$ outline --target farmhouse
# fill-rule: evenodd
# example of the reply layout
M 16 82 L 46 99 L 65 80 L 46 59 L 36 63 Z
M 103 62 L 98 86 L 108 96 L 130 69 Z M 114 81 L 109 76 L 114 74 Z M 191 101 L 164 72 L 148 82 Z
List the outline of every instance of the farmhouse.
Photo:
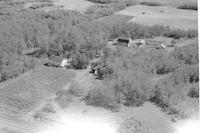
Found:
M 118 46 L 129 47 L 141 47 L 145 45 L 146 43 L 144 39 L 138 39 L 132 40 L 131 38 L 127 39 L 125 39 L 119 38 L 120 39 L 116 38 L 118 39 L 115 39 L 112 41 L 112 45 Z
M 131 42 L 132 42 L 131 38 L 127 39 L 121 38 L 116 38 L 118 39 L 114 39 L 112 44 L 116 46 L 118 46 L 129 47 Z
M 72 60 L 69 56 L 69 58 L 64 58 L 60 56 L 51 56 L 50 59 L 50 61 L 44 65 L 48 66 L 61 67 L 63 67 L 61 68 L 67 67 L 71 65 Z

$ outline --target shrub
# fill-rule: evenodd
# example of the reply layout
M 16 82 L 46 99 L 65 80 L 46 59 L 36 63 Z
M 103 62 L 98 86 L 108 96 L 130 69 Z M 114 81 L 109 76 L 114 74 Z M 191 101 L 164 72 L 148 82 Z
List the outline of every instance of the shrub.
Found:
M 49 103 L 47 104 L 42 108 L 42 112 L 47 113 L 56 113 L 56 112 L 53 106 Z
M 108 16 L 112 14 L 116 11 L 124 9 L 126 6 L 125 4 L 108 4 L 104 5 L 95 5 L 88 8 L 85 13 L 88 14 L 92 15 L 96 18 L 98 18 Z
M 117 108 L 117 104 L 115 100 L 115 95 L 114 97 L 115 92 L 110 88 L 104 85 L 103 85 L 101 86 L 100 86 L 89 91 L 85 98 L 84 97 L 86 104 L 102 107 L 113 110 Z
M 189 30 L 185 31 L 180 29 L 171 30 L 173 29 L 166 31 L 165 32 L 163 35 L 167 37 L 172 37 L 176 39 L 185 38 L 183 37 L 191 38 L 199 36 L 198 35 L 198 31 L 194 30 Z
M 153 101 L 155 102 L 164 109 L 169 111 L 170 113 L 175 114 L 179 116 L 183 117 L 185 113 L 184 114 L 185 107 L 190 106 L 188 102 L 189 97 L 193 98 L 198 97 L 198 94 L 197 94 L 199 90 L 198 85 L 197 85 L 199 81 L 198 67 L 188 66 L 181 66 L 173 72 L 170 76 L 165 78 L 161 80 L 157 83 L 156 88 L 155 95 Z M 182 105 L 183 102 L 184 108 L 180 105 Z
M 62 109 L 63 107 L 63 109 L 68 107 L 70 103 L 73 99 L 73 96 L 67 91 L 64 90 L 59 92 L 55 95 L 57 96 L 55 100 Z
M 183 119 L 195 117 L 198 118 L 199 108 L 199 100 L 198 98 L 194 98 L 186 97 L 185 100 L 180 101 L 175 104 L 170 105 L 169 109 L 169 113 L 170 113 L 174 115 L 179 119 Z
M 144 1 L 140 2 L 141 5 L 154 6 L 161 6 L 161 3 L 157 2 Z
M 34 4 L 29 7 L 29 8 L 34 9 L 36 9 L 48 6 L 53 6 L 53 4 L 51 3 L 39 3 L 41 4 L 37 3 L 39 4 Z
M 100 89 L 95 89 L 90 91 L 86 97 L 88 101 L 87 103 L 98 106 L 101 106 L 109 108 L 110 106 L 112 107 L 117 105 L 134 106 L 139 106 L 141 105 L 150 98 L 153 92 L 153 89 L 150 82 L 144 75 L 138 72 L 139 73 L 132 71 L 134 72 L 128 71 L 120 71 L 117 76 L 116 79 L 105 79 L 106 83 L 104 84 L 105 86 Z
M 176 49 L 175 51 L 171 53 L 174 58 L 178 60 L 178 61 L 183 63 L 185 64 L 194 65 L 199 63 L 198 47 L 198 42 L 195 41 L 194 43 L 190 44 L 187 45 Z
M 75 52 L 72 56 L 72 61 L 71 65 L 76 69 L 86 69 L 86 68 L 89 63 L 89 59 L 86 55 L 82 54 L 79 52 Z
M 178 6 L 177 8 L 180 9 L 193 10 L 198 10 L 198 6 L 197 3 L 186 3 L 188 4 L 183 4 Z
M 177 67 L 178 69 L 179 64 L 175 58 L 171 56 L 165 55 L 160 55 L 162 56 L 156 55 L 160 57 L 158 59 L 155 58 L 155 56 L 153 60 L 155 60 L 154 65 L 155 63 L 156 73 L 159 74 L 165 74 L 173 72 Z
M 89 1 L 97 3 L 106 4 L 106 3 L 110 3 L 114 0 L 87 0 Z
M 83 88 L 82 85 L 77 84 L 79 83 L 73 82 L 72 82 L 69 87 L 68 92 L 74 96 L 79 97 L 87 95 L 85 94 L 86 92 L 85 93 L 86 89 L 87 88 Z
M 104 2 L 106 1 L 102 2 L 104 1 L 99 2 L 101 1 L 98 2 L 103 3 L 105 4 L 100 4 L 92 6 L 87 9 L 85 13 L 91 15 L 96 18 L 98 18 L 108 16 L 112 14 L 117 11 L 122 10 L 129 6 L 131 6 L 137 3 L 136 2 L 135 0 L 121 0 L 123 1 L 119 0 L 121 1 L 114 1 L 116 2 L 112 1 L 114 2 L 111 1 L 107 2 L 109 1 Z
M 192 98 L 199 98 L 199 82 L 192 84 L 192 87 L 191 85 L 190 89 L 188 93 L 188 96 Z
M 133 117 L 128 117 L 130 118 L 126 118 L 122 123 L 121 122 L 119 127 L 117 133 L 152 133 L 152 131 L 150 129 L 144 122 L 137 120 Z

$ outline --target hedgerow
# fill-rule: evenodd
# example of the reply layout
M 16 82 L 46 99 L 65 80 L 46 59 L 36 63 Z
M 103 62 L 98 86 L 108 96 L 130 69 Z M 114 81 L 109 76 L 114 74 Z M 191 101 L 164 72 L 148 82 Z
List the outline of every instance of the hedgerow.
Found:
M 180 9 L 191 10 L 198 10 L 198 4 L 196 3 L 188 3 L 180 5 L 176 8 Z

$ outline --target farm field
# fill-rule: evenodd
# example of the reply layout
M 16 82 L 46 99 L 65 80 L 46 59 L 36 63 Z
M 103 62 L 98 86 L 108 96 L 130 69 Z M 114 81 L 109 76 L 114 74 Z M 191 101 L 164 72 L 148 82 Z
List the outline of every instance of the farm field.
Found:
M 37 68 L 18 77 L 16 79 L 10 80 L 3 84 L 0 89 L 0 105 L 2 113 L 7 113 L 10 115 L 19 116 L 31 110 L 35 107 L 45 98 L 55 93 L 63 88 L 73 77 L 73 72 L 71 71 L 65 71 L 61 69 L 54 68 L 40 67 L 42 68 Z
M 113 14 L 115 15 L 108 16 L 98 19 L 98 21 L 100 21 L 104 23 L 109 24 L 119 22 L 120 24 L 120 22 L 124 23 L 122 22 L 127 22 L 133 19 L 133 16 L 123 15 L 117 14 Z
M 143 24 L 146 25 L 158 25 L 169 26 L 170 28 L 179 29 L 186 29 L 184 30 L 191 29 L 197 29 L 198 25 L 198 22 L 197 11 L 187 10 L 178 9 L 170 7 L 162 6 L 158 6 L 154 7 L 152 6 L 136 5 L 138 6 L 133 6 L 121 11 L 117 12 L 116 14 L 132 16 L 134 17 L 133 19 L 128 22 Z
M 57 6 L 61 6 L 63 7 L 62 9 L 72 10 L 81 11 L 79 12 L 84 12 L 88 7 L 93 5 L 94 3 L 84 0 L 57 0 L 53 3 Z
M 178 6 L 184 4 L 193 3 L 197 3 L 197 0 L 139 0 L 142 2 L 157 2 L 165 6 L 177 7 Z

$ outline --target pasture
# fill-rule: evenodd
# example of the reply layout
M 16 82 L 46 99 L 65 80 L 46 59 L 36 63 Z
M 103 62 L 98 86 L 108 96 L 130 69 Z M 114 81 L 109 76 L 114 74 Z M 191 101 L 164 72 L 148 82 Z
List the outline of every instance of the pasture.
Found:
M 61 9 L 74 10 L 82 12 L 85 12 L 86 9 L 91 6 L 95 4 L 94 3 L 84 0 L 58 0 L 53 3 L 57 6 L 61 6 L 63 8 Z
M 187 10 L 178 9 L 170 7 L 164 6 L 154 6 L 136 5 L 138 6 L 133 6 L 121 11 L 117 12 L 116 14 L 132 16 L 134 17 L 133 19 L 128 22 L 143 24 L 144 25 L 159 25 L 168 26 L 173 29 L 186 29 L 184 30 L 191 29 L 197 29 L 198 27 L 198 15 L 197 11 Z
M 7 113 L 11 115 L 21 116 L 24 113 L 28 112 L 37 106 L 41 103 L 41 101 L 57 92 L 65 87 L 68 82 L 71 81 L 74 75 L 73 71 L 47 67 L 41 67 L 35 69 L 20 76 L 12 80 L 5 82 L 2 87 L 1 85 L 0 92 L 0 109 L 3 113 Z
M 122 15 L 118 14 L 112 14 L 114 15 L 104 17 L 97 20 L 102 22 L 108 24 L 110 24 L 118 22 L 119 23 L 127 22 L 133 19 L 133 16 Z
M 197 0 L 139 0 L 142 2 L 157 2 L 164 6 L 168 6 L 175 7 L 179 6 L 183 4 L 186 4 L 191 3 L 189 4 L 193 3 L 197 3 Z

